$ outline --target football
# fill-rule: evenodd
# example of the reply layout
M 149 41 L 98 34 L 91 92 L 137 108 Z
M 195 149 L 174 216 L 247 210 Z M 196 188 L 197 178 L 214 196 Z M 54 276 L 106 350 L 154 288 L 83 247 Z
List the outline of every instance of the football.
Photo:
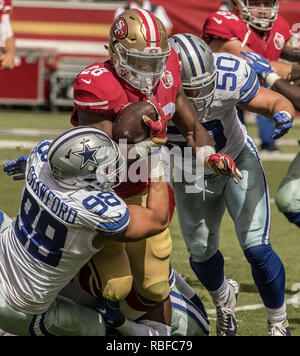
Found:
M 144 123 L 143 119 L 143 115 L 147 115 L 149 117 L 154 121 L 156 121 L 157 117 L 156 111 L 152 105 L 147 102 L 132 102 L 122 108 L 117 115 L 114 121 L 113 126 L 113 138 L 117 143 L 121 139 L 127 139 L 127 143 L 136 143 L 141 141 L 149 137 L 150 133 L 149 127 Z

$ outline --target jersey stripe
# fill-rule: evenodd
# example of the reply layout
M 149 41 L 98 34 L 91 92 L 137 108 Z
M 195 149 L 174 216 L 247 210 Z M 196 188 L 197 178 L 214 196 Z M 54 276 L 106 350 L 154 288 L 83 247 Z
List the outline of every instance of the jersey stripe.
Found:
M 125 230 L 127 227 L 129 223 L 130 218 L 129 217 L 129 212 L 127 208 L 125 214 L 120 220 L 112 222 L 109 222 L 99 223 L 96 230 L 104 234 L 110 235 L 117 234 Z
M 241 89 L 240 92 L 240 103 L 243 103 L 248 102 L 257 94 L 259 87 L 259 83 L 258 78 L 255 71 L 252 69 L 251 68 L 250 74 L 246 83 Z
M 207 336 L 209 333 L 209 323 L 205 316 L 203 315 L 201 310 L 188 299 L 174 291 L 170 291 L 170 293 L 171 303 L 173 307 L 178 309 L 189 315 L 192 319 L 193 318 L 198 325 L 203 331 Z
M 251 136 L 249 134 L 247 137 L 247 142 L 254 150 L 262 171 L 264 181 L 265 191 L 266 211 L 266 221 L 264 231 L 264 233 L 262 237 L 262 244 L 267 245 L 270 243 L 270 238 L 271 220 L 271 216 L 270 212 L 271 210 L 269 196 L 269 190 L 264 171 L 256 146 Z
M 78 105 L 85 106 L 102 106 L 101 109 L 107 109 L 110 107 L 106 104 L 108 104 L 108 101 L 98 102 L 85 102 L 79 101 L 74 99 L 74 103 Z

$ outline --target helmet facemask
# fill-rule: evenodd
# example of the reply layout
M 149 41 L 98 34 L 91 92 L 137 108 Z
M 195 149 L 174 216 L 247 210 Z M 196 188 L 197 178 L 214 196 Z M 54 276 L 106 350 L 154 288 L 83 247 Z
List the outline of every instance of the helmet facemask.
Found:
M 133 87 L 139 90 L 144 94 L 149 95 L 158 83 L 165 71 L 167 59 L 171 52 L 165 27 L 157 17 L 145 10 L 132 9 L 124 12 L 115 20 L 111 28 L 109 46 L 109 54 L 113 65 L 118 75 Z
M 202 39 L 192 34 L 184 33 L 182 34 L 174 35 L 169 40 L 171 46 L 178 55 L 180 60 L 181 72 L 182 86 L 187 97 L 194 105 L 197 112 L 202 111 L 211 105 L 214 95 L 216 87 L 216 68 L 214 62 L 214 58 L 210 48 Z
M 201 77 L 192 77 L 190 83 L 183 82 L 182 85 L 185 93 L 188 98 L 194 105 L 197 112 L 202 111 L 210 106 L 213 100 L 214 95 L 216 87 L 216 72 L 212 75 L 206 73 Z
M 150 53 L 154 50 L 150 48 L 146 48 L 144 53 L 133 50 L 128 50 L 120 43 L 116 43 L 115 48 L 119 57 L 119 62 L 115 62 L 114 66 L 118 74 L 133 87 L 139 90 L 144 94 L 149 94 L 156 87 L 165 70 L 167 59 L 170 53 L 170 49 L 166 52 L 162 54 L 160 48 L 155 49 L 156 53 Z
M 261 31 L 269 31 L 273 28 L 273 24 L 277 18 L 278 13 L 279 9 L 279 0 L 236 0 L 240 6 L 241 9 L 239 15 L 243 21 L 247 23 L 252 26 L 252 27 Z M 259 6 L 264 2 L 264 7 Z

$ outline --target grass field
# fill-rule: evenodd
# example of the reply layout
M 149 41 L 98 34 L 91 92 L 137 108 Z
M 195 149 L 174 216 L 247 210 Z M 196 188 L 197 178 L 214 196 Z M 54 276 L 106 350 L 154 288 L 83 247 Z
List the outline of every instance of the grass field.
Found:
M 297 294 L 300 289 L 300 250 L 299 229 L 289 223 L 283 215 L 278 212 L 274 203 L 274 197 L 276 190 L 290 163 L 290 158 L 281 161 L 279 156 L 271 160 L 262 160 L 269 185 L 270 191 L 272 215 L 271 241 L 274 248 L 281 258 L 285 266 L 286 272 L 286 297 L 288 305 L 288 315 L 292 334 L 300 337 L 300 298 Z M 225 257 L 225 270 L 227 277 L 237 279 L 241 284 L 237 307 L 237 317 L 239 325 L 238 334 L 242 336 L 262 336 L 267 335 L 267 330 L 265 312 L 256 288 L 253 282 L 249 266 L 240 248 L 235 234 L 234 227 L 229 215 L 225 213 L 221 228 L 221 240 L 220 249 Z M 23 111 L 1 111 L 0 116 L 0 160 L 1 166 L 7 160 L 28 153 L 32 145 L 44 138 L 52 137 L 69 126 L 69 113 L 55 113 Z M 208 312 L 211 323 L 211 335 L 215 335 L 215 320 L 214 307 L 208 294 L 196 279 L 189 266 L 187 252 L 180 231 L 176 214 L 171 224 L 171 230 L 173 241 L 173 252 L 171 258 L 173 266 L 181 273 L 188 277 L 189 282 L 199 294 Z M 22 186 L 22 182 L 14 182 L 0 170 L 0 208 L 13 217 L 17 213 Z M 300 127 L 296 126 L 282 140 L 281 150 L 286 154 L 294 155 L 299 149 L 295 142 L 300 136 Z M 256 126 L 249 124 L 248 129 L 253 137 L 257 138 Z

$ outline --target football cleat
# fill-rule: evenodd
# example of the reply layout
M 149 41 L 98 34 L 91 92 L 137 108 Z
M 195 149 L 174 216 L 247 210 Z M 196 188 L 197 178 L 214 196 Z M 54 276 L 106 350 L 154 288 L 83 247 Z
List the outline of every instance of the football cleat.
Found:
M 216 326 L 217 336 L 236 336 L 237 332 L 237 323 L 234 310 L 236 303 L 239 291 L 239 284 L 237 281 L 229 279 L 228 282 L 229 286 L 229 290 L 230 290 L 228 299 L 226 303 L 222 305 L 216 306 L 216 310 L 217 316 Z
M 285 319 L 281 321 L 268 321 L 268 335 L 271 336 L 291 336 L 288 320 L 286 319 Z

